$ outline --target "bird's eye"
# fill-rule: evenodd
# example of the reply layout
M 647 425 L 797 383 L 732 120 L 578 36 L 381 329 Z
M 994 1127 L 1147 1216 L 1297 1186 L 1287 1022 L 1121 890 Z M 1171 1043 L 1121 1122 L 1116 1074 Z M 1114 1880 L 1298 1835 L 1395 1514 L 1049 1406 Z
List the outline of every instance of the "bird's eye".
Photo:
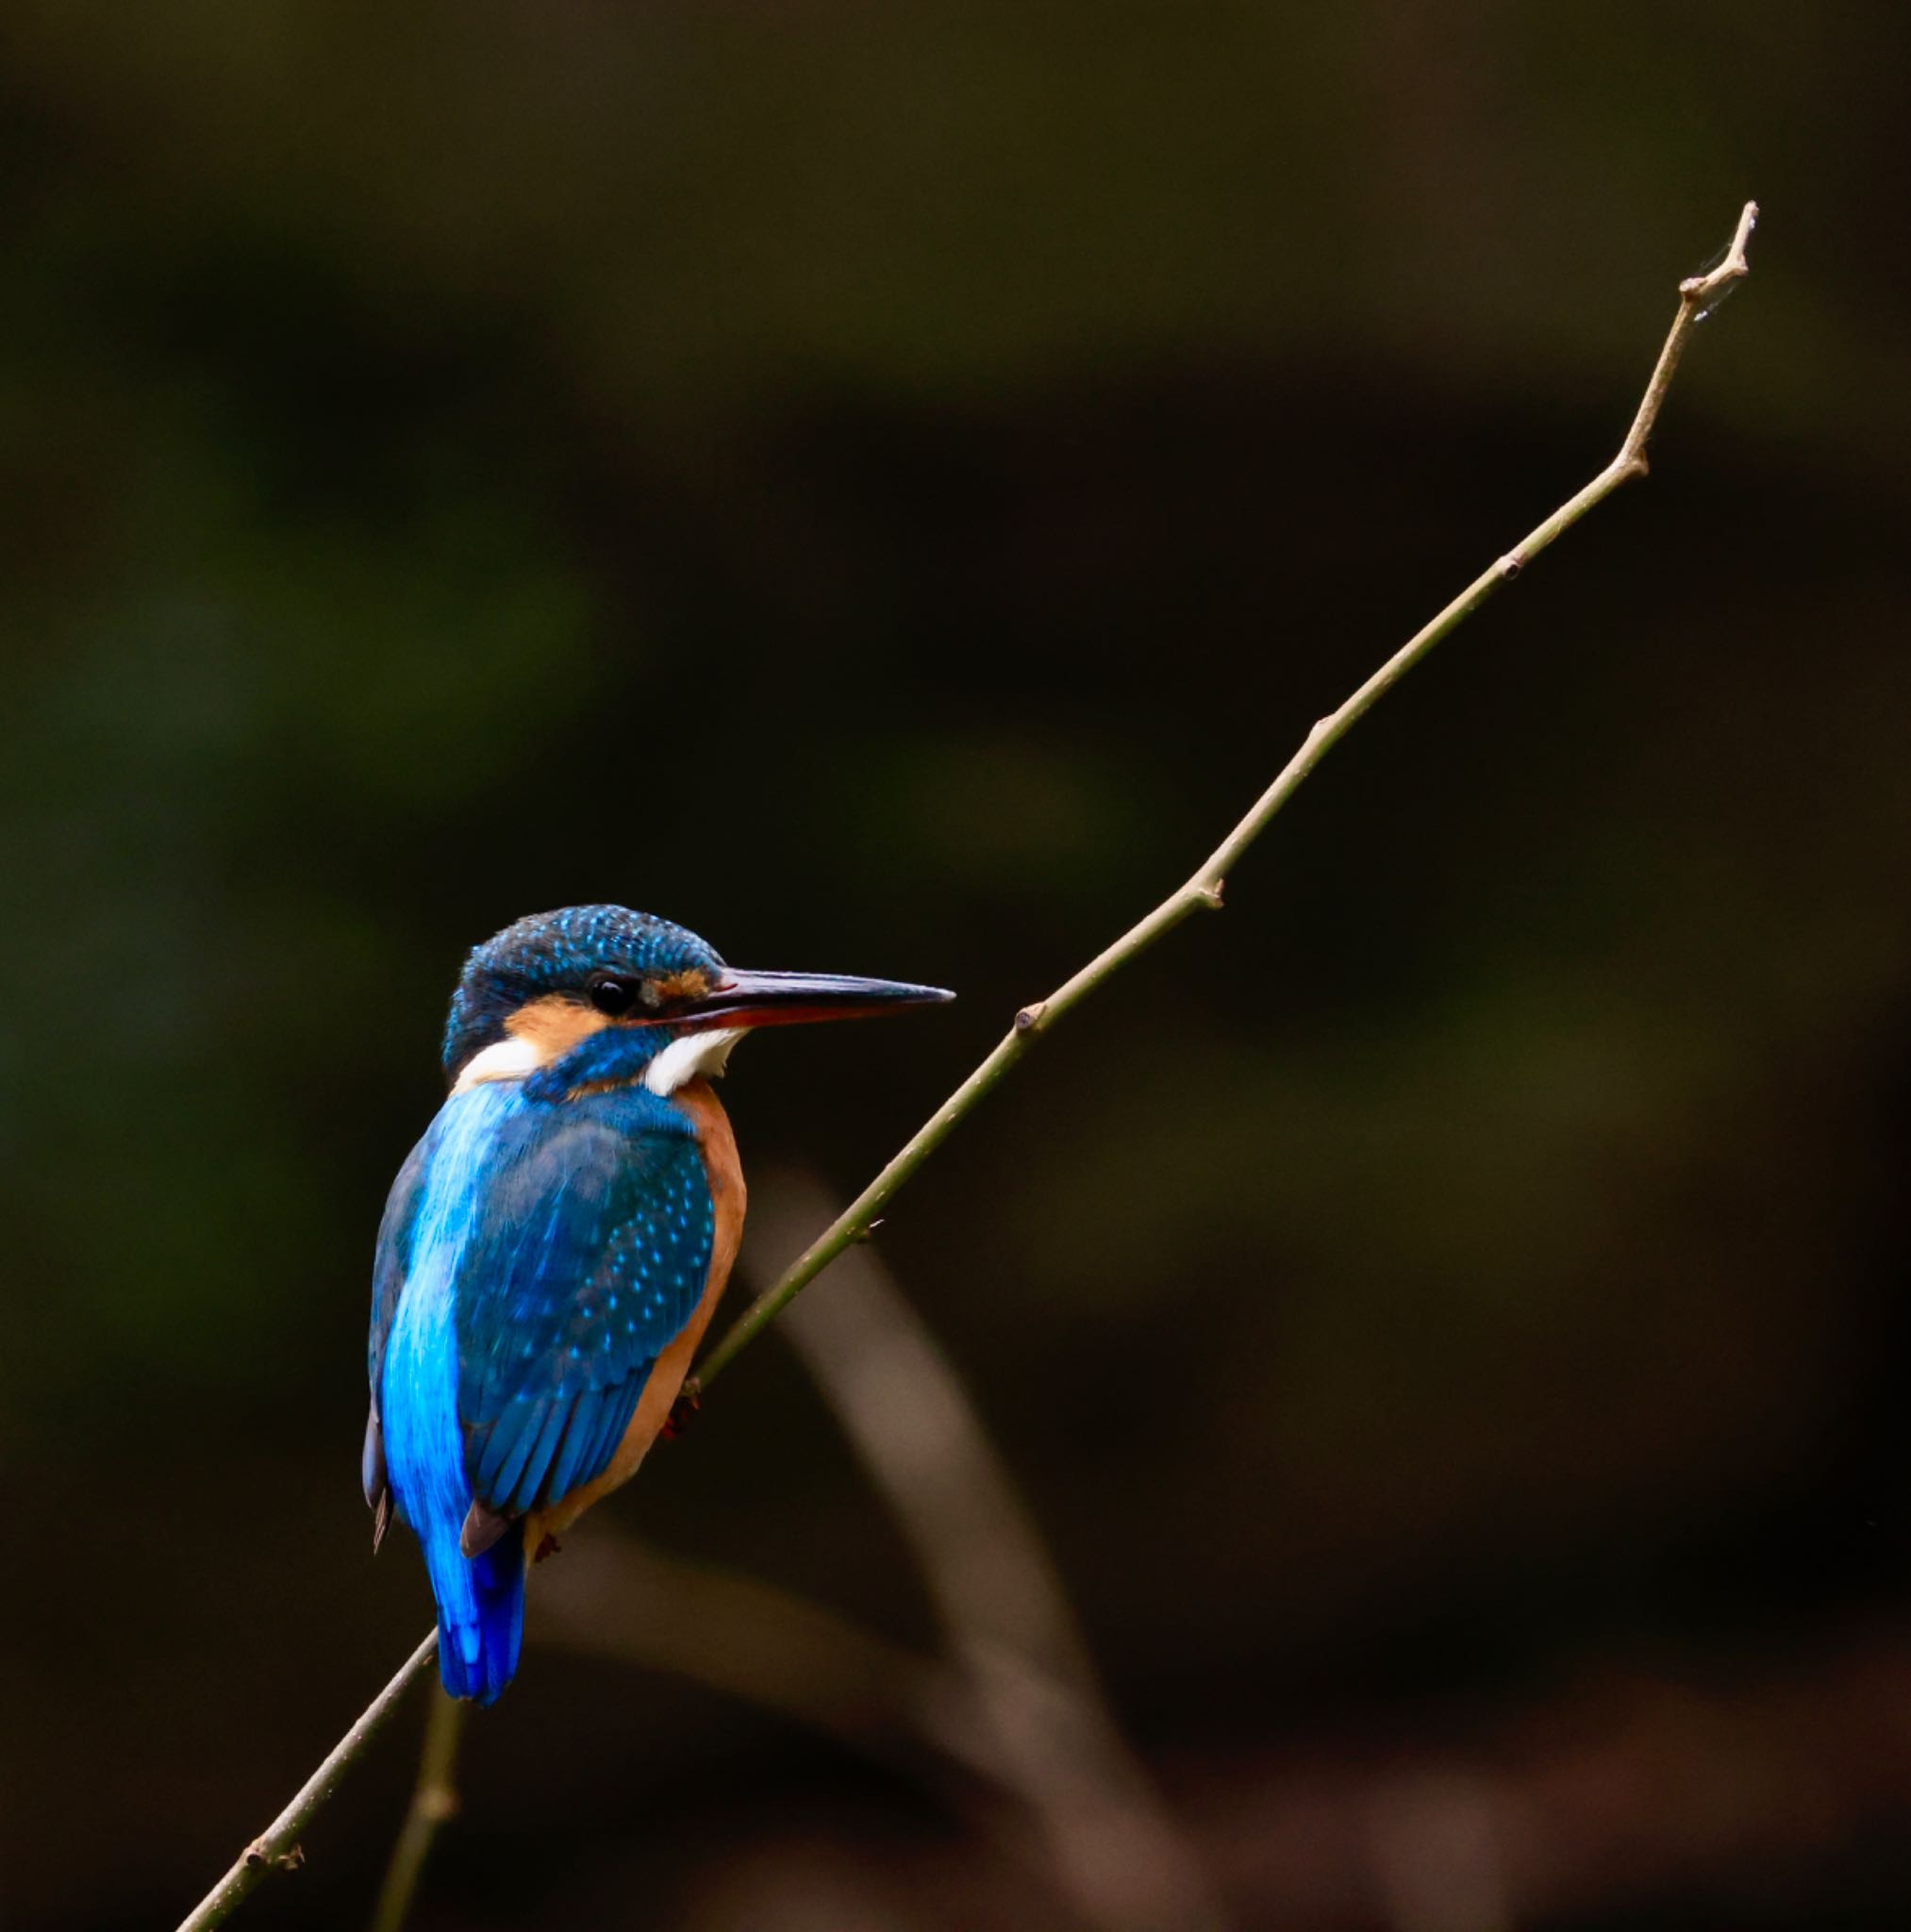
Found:
M 598 1011 L 609 1017 L 621 1015 L 628 1009 L 634 997 L 634 991 L 629 982 L 608 974 L 601 974 L 592 976 L 589 984 L 589 995 L 591 1003 Z

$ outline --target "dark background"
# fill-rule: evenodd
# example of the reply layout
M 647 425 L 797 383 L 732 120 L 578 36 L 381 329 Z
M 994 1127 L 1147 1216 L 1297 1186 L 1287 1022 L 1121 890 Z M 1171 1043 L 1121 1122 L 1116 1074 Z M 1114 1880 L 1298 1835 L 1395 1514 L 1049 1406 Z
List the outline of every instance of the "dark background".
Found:
M 1037 997 L 1185 876 L 1326 707 L 1617 448 L 1674 302 L 1752 194 L 1766 207 L 1749 288 L 1701 332 L 1663 422 L 1653 467 L 1473 621 L 1339 751 L 1232 880 L 1227 913 L 1179 932 L 1069 1022 L 895 1205 L 881 1251 L 969 1386 L 1052 1542 L 1123 1720 L 1244 1926 L 1868 1927 L 1911 1913 L 1911 1441 L 1906 1441 L 1911 793 L 1903 8 L 1726 4 L 1578 6 L 297 5 L 201 0 L 158 9 L 18 4 L 0 16 L 0 1169 L 7 1233 L 0 1448 L 13 1511 L 0 1607 L 0 1918 L 31 1928 L 170 1925 L 279 1805 L 427 1624 L 423 1574 L 402 1537 L 373 1565 L 357 1479 L 368 1257 L 386 1182 L 436 1104 L 441 1009 L 464 948 L 527 909 L 611 898 L 680 919 L 738 961 L 934 979 L 962 1003 L 883 1031 L 786 1034 L 740 1052 L 726 1094 L 752 1170 L 797 1159 L 854 1189 Z M 1066 1925 L 1067 1907 L 924 1782 L 714 1690 L 535 1641 L 519 1685 L 470 1731 L 464 1807 L 428 1876 L 419 1927 Z M 773 1338 L 603 1516 L 670 1551 L 773 1580 L 919 1648 L 935 1641 L 921 1585 L 826 1407 Z M 245 1908 L 258 1928 L 356 1924 L 374 1890 L 409 1777 L 415 1707 L 306 1837 L 309 1866 Z M 1441 1891 L 1442 1821 L 1486 1819 L 1498 1906 Z M 1396 1882 L 1423 1837 L 1436 1878 Z

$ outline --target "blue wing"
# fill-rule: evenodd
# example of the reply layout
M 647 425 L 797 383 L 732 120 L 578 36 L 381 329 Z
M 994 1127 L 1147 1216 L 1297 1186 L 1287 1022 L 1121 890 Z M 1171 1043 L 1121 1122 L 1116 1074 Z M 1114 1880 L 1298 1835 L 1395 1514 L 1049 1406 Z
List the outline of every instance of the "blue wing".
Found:
M 655 1360 L 693 1315 L 707 1279 L 715 1221 L 703 1163 L 689 1120 L 670 1103 L 634 1088 L 551 1106 L 519 1102 L 501 1110 L 461 1186 L 472 1192 L 454 1275 L 457 1410 L 464 1443 L 464 1484 L 487 1515 L 502 1519 L 554 1501 L 601 1474 L 623 1436 Z M 442 1114 L 402 1168 L 386 1205 L 375 1262 L 368 1360 L 372 1396 L 361 1474 L 381 1536 L 389 1514 L 381 1408 L 384 1357 L 413 1257 L 421 1216 L 440 1224 L 449 1204 L 436 1199 L 456 1182 L 433 1170 L 447 1114 Z
M 601 1474 L 623 1438 L 656 1357 L 688 1325 L 706 1285 L 714 1235 L 714 1210 L 694 1128 L 681 1109 L 640 1088 L 626 1088 L 554 1106 L 525 1104 L 500 1158 L 488 1164 L 480 1219 L 457 1266 L 455 1296 L 459 1420 L 465 1430 L 465 1472 L 474 1498 L 487 1510 L 506 1517 L 550 1504 Z

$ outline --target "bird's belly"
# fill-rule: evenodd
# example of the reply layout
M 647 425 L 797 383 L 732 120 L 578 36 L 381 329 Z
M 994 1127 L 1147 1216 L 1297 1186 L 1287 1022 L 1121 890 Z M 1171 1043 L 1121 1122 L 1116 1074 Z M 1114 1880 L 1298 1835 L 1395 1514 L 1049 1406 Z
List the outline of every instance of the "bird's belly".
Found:
M 526 1549 L 535 1555 L 545 1539 L 560 1534 L 598 1500 L 631 1478 L 670 1416 L 696 1349 L 721 1299 L 739 1248 L 745 1211 L 746 1194 L 734 1137 L 726 1113 L 706 1080 L 698 1077 L 671 1096 L 694 1119 L 713 1207 L 714 1225 L 711 1259 L 705 1289 L 688 1324 L 656 1359 L 630 1423 L 609 1463 L 596 1477 L 526 1518 Z

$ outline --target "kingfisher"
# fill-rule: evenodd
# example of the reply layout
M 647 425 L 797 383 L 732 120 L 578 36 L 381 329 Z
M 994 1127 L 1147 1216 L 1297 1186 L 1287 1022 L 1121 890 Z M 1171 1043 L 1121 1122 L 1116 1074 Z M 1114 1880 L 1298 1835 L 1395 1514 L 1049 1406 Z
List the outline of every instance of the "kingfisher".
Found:
M 418 1537 L 438 1611 L 440 1676 L 451 1696 L 491 1704 L 518 1667 L 527 1566 L 593 1503 L 630 1478 L 670 1417 L 738 1253 L 746 1189 L 730 1124 L 710 1085 L 745 1032 L 756 1026 L 871 1015 L 954 997 L 940 989 L 872 978 L 736 969 L 682 925 L 617 906 L 597 904 L 524 917 L 470 953 L 451 1001 L 441 1056 L 450 1093 L 392 1184 L 376 1242 L 369 1346 L 370 1409 L 361 1470 L 377 1549 L 395 1512 Z

